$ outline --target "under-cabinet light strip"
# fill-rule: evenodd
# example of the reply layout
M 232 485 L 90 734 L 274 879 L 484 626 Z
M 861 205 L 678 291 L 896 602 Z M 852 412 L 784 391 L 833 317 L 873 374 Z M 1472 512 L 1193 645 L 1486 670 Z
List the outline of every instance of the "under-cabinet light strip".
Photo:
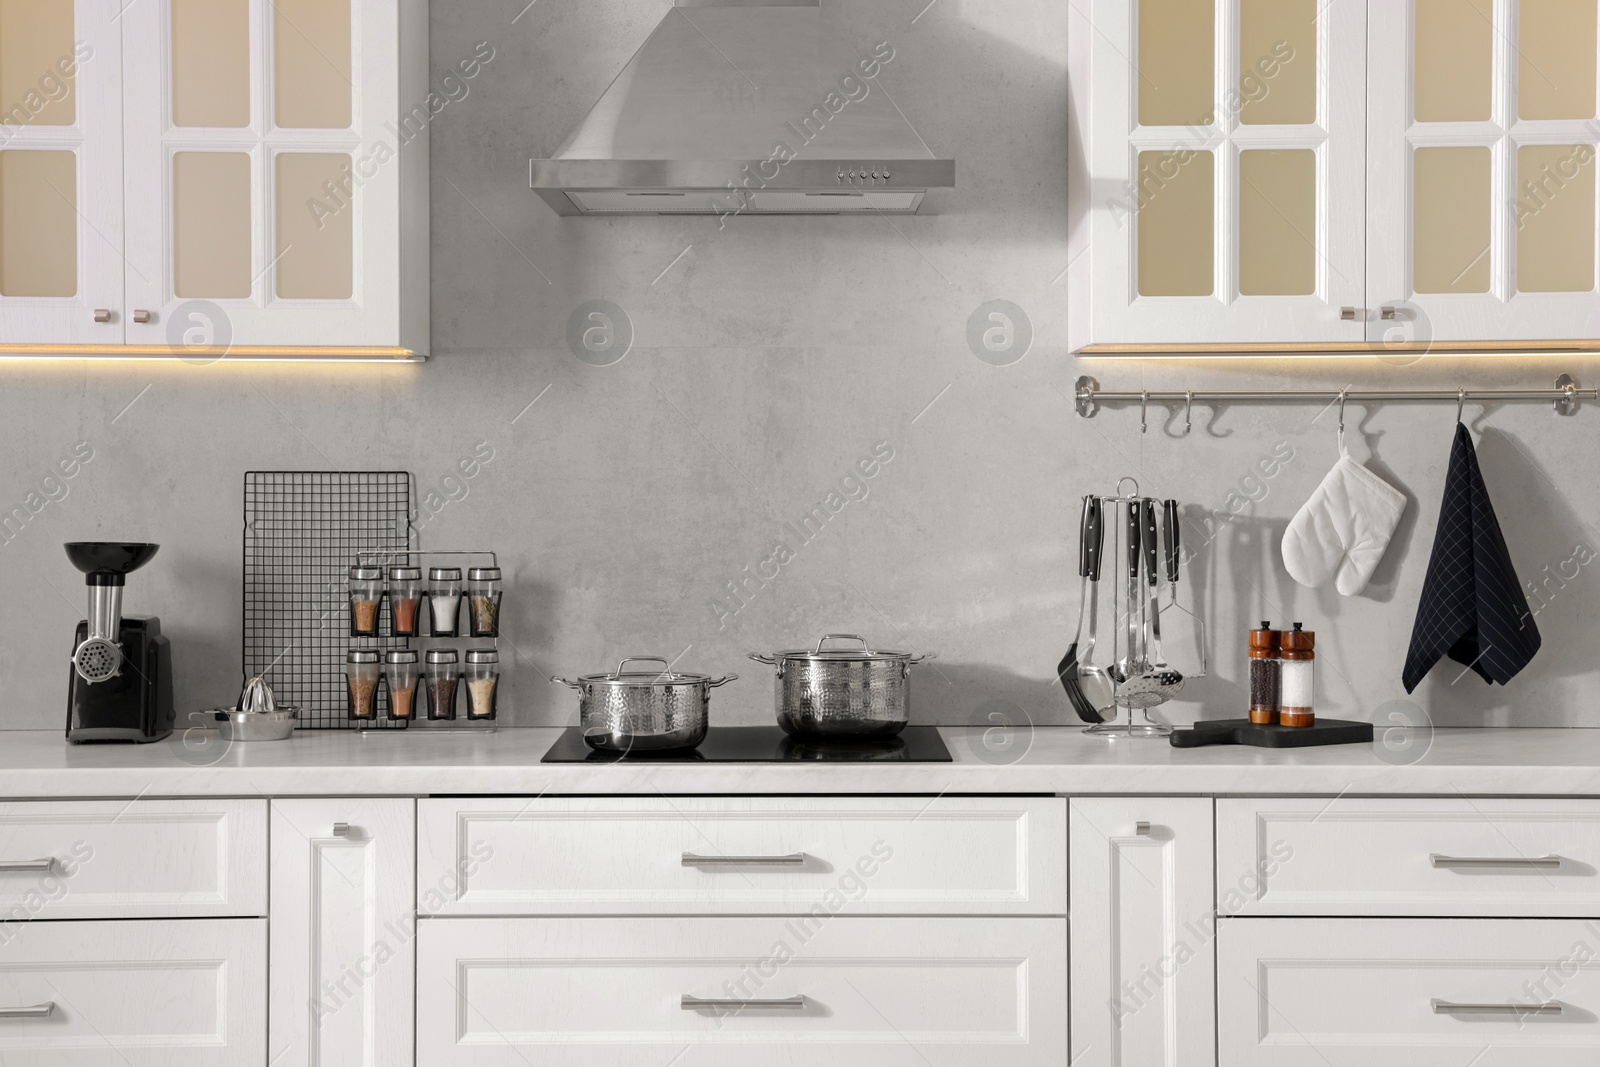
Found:
M 75 362 L 182 362 L 206 366 L 223 363 L 373 364 L 414 364 L 426 362 L 428 358 L 409 349 L 389 348 L 350 348 L 294 349 L 259 347 L 236 347 L 213 353 L 203 349 L 178 351 L 165 346 L 132 346 L 0 345 L 0 362 L 70 363 Z

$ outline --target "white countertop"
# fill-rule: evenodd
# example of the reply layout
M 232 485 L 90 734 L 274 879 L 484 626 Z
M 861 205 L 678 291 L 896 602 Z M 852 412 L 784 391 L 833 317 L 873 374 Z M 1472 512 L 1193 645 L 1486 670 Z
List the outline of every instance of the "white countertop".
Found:
M 802 793 L 1283 794 L 1600 795 L 1600 729 L 1476 729 L 1435 731 L 1422 757 L 1411 763 L 1385 761 L 1368 745 L 1349 745 L 1281 751 L 1235 746 L 1176 749 L 1163 740 L 1106 740 L 1085 735 L 1075 726 L 1034 729 L 1025 754 L 984 752 L 981 730 L 940 728 L 956 762 L 949 764 L 539 764 L 558 729 L 506 729 L 493 733 L 441 730 L 369 733 L 303 732 L 284 742 L 224 745 L 212 734 L 145 745 L 68 745 L 56 730 L 0 733 L 0 797 L 63 797 L 504 794 L 633 794 Z

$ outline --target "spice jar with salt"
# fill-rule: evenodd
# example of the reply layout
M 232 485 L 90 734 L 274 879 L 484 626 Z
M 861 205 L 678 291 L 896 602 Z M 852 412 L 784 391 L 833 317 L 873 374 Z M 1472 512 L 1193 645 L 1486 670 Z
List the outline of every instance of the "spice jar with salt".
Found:
M 375 650 L 348 650 L 345 669 L 347 684 L 347 708 L 350 719 L 371 721 L 376 718 L 377 702 L 376 698 L 380 672 L 380 653 Z
M 496 716 L 497 685 L 499 676 L 498 665 L 498 652 L 494 649 L 470 649 L 466 655 L 466 674 L 468 701 L 467 712 L 469 720 L 493 720 Z
M 350 637 L 373 637 L 378 635 L 379 608 L 383 592 L 383 569 L 377 566 L 359 565 L 348 568 L 348 583 Z
M 428 719 L 433 720 L 454 720 L 456 716 L 456 692 L 460 673 L 458 652 L 453 649 L 433 649 L 426 652 L 426 679 L 428 690 Z
M 392 720 L 411 720 L 415 714 L 415 696 L 419 678 L 418 651 L 411 649 L 387 651 L 384 658 L 389 697 L 387 717 Z
M 421 568 L 408 566 L 395 566 L 388 569 L 388 580 L 392 635 L 411 637 L 418 635 L 419 611 L 423 587 Z
M 473 567 L 467 571 L 467 594 L 471 637 L 499 637 L 498 623 L 502 589 L 502 574 L 499 567 Z
M 431 634 L 437 637 L 453 637 L 458 635 L 459 612 L 463 589 L 461 568 L 457 567 L 431 567 L 428 576 L 428 591 L 430 610 Z

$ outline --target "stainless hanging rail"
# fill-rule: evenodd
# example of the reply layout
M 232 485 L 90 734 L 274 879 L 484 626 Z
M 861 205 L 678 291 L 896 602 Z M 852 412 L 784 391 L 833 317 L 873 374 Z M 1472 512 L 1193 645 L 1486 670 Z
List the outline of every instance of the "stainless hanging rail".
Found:
M 1600 387 L 1579 387 L 1570 375 L 1562 374 L 1550 388 L 1509 389 L 1376 390 L 1366 389 L 1307 389 L 1226 391 L 1204 390 L 1103 391 L 1094 377 L 1085 375 L 1076 381 L 1075 407 L 1080 417 L 1092 417 L 1103 402 L 1138 402 L 1141 406 L 1141 430 L 1146 427 L 1144 410 L 1151 401 L 1179 401 L 1184 403 L 1186 432 L 1190 424 L 1190 410 L 1194 402 L 1321 401 L 1329 403 L 1355 401 L 1456 401 L 1459 407 L 1468 400 L 1550 400 L 1557 415 L 1573 415 L 1579 399 L 1600 400 Z

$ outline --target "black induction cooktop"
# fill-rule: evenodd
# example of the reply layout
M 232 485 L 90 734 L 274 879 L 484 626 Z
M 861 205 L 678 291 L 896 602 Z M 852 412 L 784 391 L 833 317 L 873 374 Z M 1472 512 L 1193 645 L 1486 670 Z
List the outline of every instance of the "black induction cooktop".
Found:
M 710 728 L 705 739 L 696 749 L 651 753 L 617 754 L 590 749 L 578 728 L 567 728 L 542 759 L 542 763 L 595 763 L 796 762 L 954 762 L 936 727 L 908 727 L 894 738 L 858 741 L 826 740 L 791 737 L 776 726 Z

